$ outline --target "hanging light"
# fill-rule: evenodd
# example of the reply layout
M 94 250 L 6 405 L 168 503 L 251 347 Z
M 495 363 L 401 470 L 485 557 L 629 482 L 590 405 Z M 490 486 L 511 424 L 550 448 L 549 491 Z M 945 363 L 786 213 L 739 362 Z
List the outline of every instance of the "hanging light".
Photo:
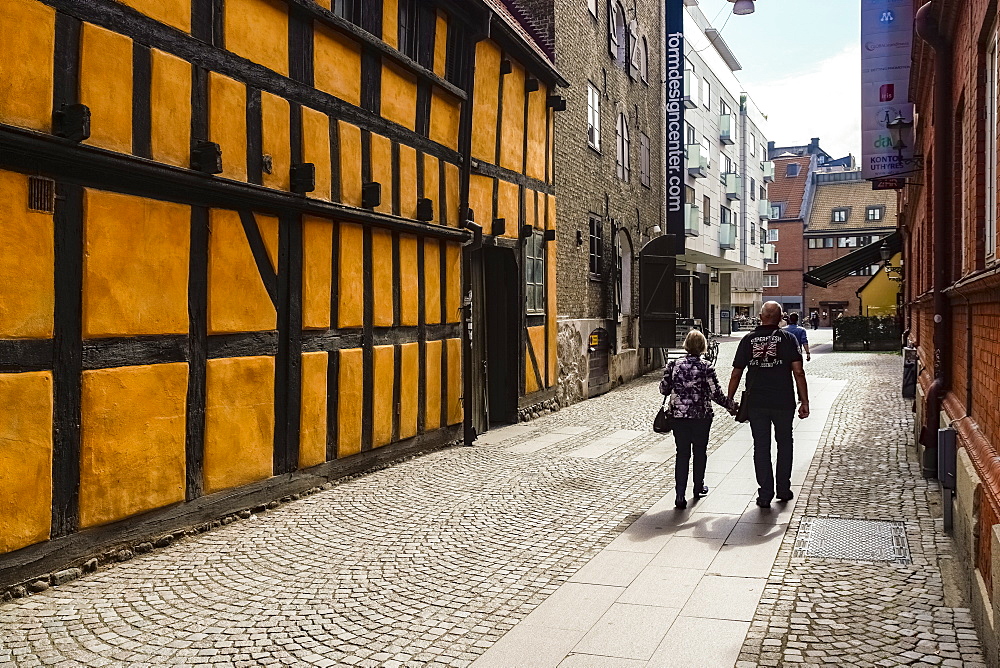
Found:
M 745 15 L 753 13 L 755 11 L 754 0 L 729 0 L 730 2 L 734 2 L 734 6 L 733 13 L 737 15 Z

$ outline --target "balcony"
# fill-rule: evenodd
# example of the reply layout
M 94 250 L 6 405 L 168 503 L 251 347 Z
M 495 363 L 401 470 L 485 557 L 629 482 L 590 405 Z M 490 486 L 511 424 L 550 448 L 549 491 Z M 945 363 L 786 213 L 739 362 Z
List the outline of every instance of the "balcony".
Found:
M 769 200 L 765 199 L 760 199 L 758 202 L 758 211 L 759 217 L 763 220 L 770 220 L 771 216 L 771 205 Z
M 763 181 L 766 183 L 770 183 L 774 181 L 774 163 L 771 161 L 763 161 L 761 165 L 763 172 Z
M 725 192 L 726 198 L 730 200 L 740 200 L 742 197 L 742 177 L 735 173 L 724 174 Z
M 702 146 L 699 144 L 690 144 L 686 146 L 687 152 L 687 166 L 688 174 L 696 178 L 707 178 L 709 165 L 707 157 L 702 155 Z
M 762 245 L 763 255 L 763 259 L 765 263 L 774 263 L 777 256 L 776 254 L 775 245 L 770 243 L 766 243 Z
M 691 237 L 700 236 L 701 214 L 700 207 L 694 204 L 685 203 L 685 235 Z
M 720 127 L 720 140 L 722 144 L 733 145 L 735 142 L 735 124 L 733 114 L 721 114 L 719 123 Z
M 684 72 L 683 89 L 683 96 L 682 100 L 685 108 L 692 109 L 698 107 L 698 80 L 693 71 L 688 70 Z
M 719 242 L 721 250 L 732 250 L 736 249 L 736 225 L 733 223 L 725 223 L 720 226 Z

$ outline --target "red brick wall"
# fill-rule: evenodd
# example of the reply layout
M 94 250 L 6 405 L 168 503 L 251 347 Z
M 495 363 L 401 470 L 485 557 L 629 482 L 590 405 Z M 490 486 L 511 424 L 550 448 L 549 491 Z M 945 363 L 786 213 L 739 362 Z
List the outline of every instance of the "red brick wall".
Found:
M 806 270 L 803 260 L 803 223 L 799 221 L 771 221 L 768 225 L 769 229 L 778 229 L 779 239 L 773 243 L 778 254 L 779 263 L 768 265 L 765 272 L 766 275 L 778 275 L 779 286 L 775 288 L 765 288 L 763 293 L 765 300 L 769 297 L 793 295 L 801 294 L 803 282 L 802 275 Z

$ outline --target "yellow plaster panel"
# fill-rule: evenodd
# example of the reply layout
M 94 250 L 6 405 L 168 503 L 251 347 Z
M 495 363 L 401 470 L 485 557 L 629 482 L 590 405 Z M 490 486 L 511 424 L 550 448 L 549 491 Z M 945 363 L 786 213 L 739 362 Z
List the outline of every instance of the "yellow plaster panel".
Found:
M 546 316 L 549 328 L 549 339 L 547 343 L 549 352 L 548 365 L 548 376 L 547 381 L 549 388 L 557 383 L 557 339 L 556 312 L 557 250 L 558 239 L 546 243 L 547 253 L 546 263 L 547 281 L 546 289 L 547 293 L 547 301 Z
M 392 254 L 392 233 L 386 230 L 375 227 L 372 231 L 372 256 L 373 322 L 374 326 L 393 326 L 393 300 L 394 270 Z
M 209 139 L 219 144 L 222 152 L 223 177 L 246 181 L 247 175 L 246 85 L 220 74 L 211 71 L 209 78 Z
M 13 419 L 0 419 L 0 553 L 10 552 L 48 539 L 50 534 L 52 495 L 52 452 L 53 381 L 51 371 L 13 374 L 0 374 L 0 404 Z
M 190 167 L 191 93 L 191 65 L 186 61 L 160 50 L 152 49 L 151 92 L 151 156 L 155 160 L 183 168 Z
M 274 404 L 275 361 L 273 357 L 245 357 L 241 358 L 213 359 L 207 361 L 204 461 L 204 489 L 208 493 L 248 484 L 271 476 L 273 472 Z
M 53 335 L 54 303 L 54 216 L 27 211 L 25 207 L 28 196 L 28 177 L 22 174 L 0 170 L 0 246 L 0 338 L 48 338 Z
M 394 345 L 374 346 L 374 374 L 372 412 L 372 447 L 379 447 L 390 443 L 392 439 L 394 371 Z
M 401 363 L 400 370 L 399 440 L 404 440 L 415 436 L 417 432 L 417 419 L 419 396 L 419 343 L 411 343 L 400 346 Z
M 381 184 L 381 202 L 379 206 L 375 207 L 375 211 L 388 214 L 392 214 L 392 177 L 393 173 L 391 141 L 385 137 L 375 134 L 371 134 L 371 169 L 373 181 Z
M 431 110 L 429 134 L 430 139 L 458 151 L 459 126 L 461 111 L 459 101 L 437 87 L 433 87 L 431 99 Z M 481 130 L 477 128 L 475 135 Z
M 332 176 L 331 169 L 330 136 L 329 118 L 326 114 L 307 107 L 302 107 L 302 153 L 304 162 L 315 164 L 315 189 L 308 196 L 329 201 L 331 197 Z
M 498 186 L 497 213 L 496 217 L 506 219 L 505 237 L 517 238 L 520 218 L 519 213 L 520 209 L 519 204 L 520 193 L 519 188 L 516 184 L 499 179 Z
M 118 0 L 150 17 L 184 32 L 190 32 L 191 26 L 191 2 L 187 0 Z
M 277 216 L 255 213 L 254 217 L 262 237 L 272 270 L 276 273 L 278 269 L 279 222 L 279 218 Z
M 516 172 L 523 172 L 524 142 L 525 71 L 518 63 L 512 63 L 512 72 L 504 77 L 503 110 L 503 117 L 501 123 L 501 130 L 502 134 L 500 162 L 501 166 Z
M 84 204 L 83 315 L 83 337 L 88 338 L 188 333 L 188 288 L 190 237 L 190 208 L 184 205 L 94 190 L 86 190 Z
M 333 253 L 333 222 L 326 219 L 309 216 L 303 216 L 303 271 L 302 302 L 302 323 L 304 329 L 329 329 L 331 325 L 332 263 Z
M 271 156 L 272 162 L 271 174 L 263 172 L 263 185 L 273 189 L 290 190 L 290 114 L 288 101 L 265 91 L 261 92 L 262 137 L 262 154 Z
M 493 196 L 494 178 L 474 174 L 470 176 L 469 197 L 470 207 L 473 211 L 476 223 L 482 226 L 486 234 L 491 234 L 493 213 Z
M 0 122 L 46 132 L 51 129 L 53 86 L 55 18 L 56 10 L 35 0 L 7 0 L 0 15 L 0 77 Z
M 545 174 L 546 139 L 547 117 L 547 88 L 541 84 L 539 90 L 528 94 L 528 117 L 527 138 L 526 172 L 528 176 L 544 181 Z
M 474 84 L 473 127 L 477 129 L 472 134 L 472 157 L 491 163 L 496 163 L 496 133 L 498 112 L 499 76 L 501 53 L 497 45 L 485 39 L 476 45 L 476 60 L 474 66 L 475 80 Z
M 524 190 L 525 210 L 525 216 L 522 224 L 531 226 L 534 229 L 540 229 L 538 225 L 539 221 L 537 214 L 537 192 L 527 188 Z
M 426 372 L 425 403 L 425 418 L 424 425 L 425 431 L 431 431 L 441 427 L 442 383 L 442 361 L 443 341 L 427 341 L 426 346 L 425 360 Z
M 183 501 L 185 497 L 186 467 L 185 435 L 188 370 L 187 362 L 84 371 L 82 380 L 79 504 L 80 526 L 84 528 L 104 524 Z
M 302 353 L 301 380 L 301 393 L 299 459 L 298 468 L 306 468 L 326 462 L 327 426 L 327 389 L 328 353 L 324 352 Z
M 338 411 L 338 459 L 359 453 L 361 449 L 363 410 L 363 350 L 359 349 L 339 350 Z
M 534 327 L 528 328 L 528 335 L 530 340 L 530 344 L 538 364 L 537 370 L 544 384 L 545 376 L 545 326 Z M 536 376 L 536 368 L 532 361 L 531 357 L 526 347 L 525 352 L 525 394 L 530 394 L 538 391 L 543 388 L 538 384 Z
M 383 28 L 383 33 L 382 37 L 383 41 L 394 48 L 398 48 L 398 0 L 383 0 L 382 6 Z
M 360 49 L 356 43 L 338 32 L 316 24 L 314 40 L 314 77 L 315 87 L 356 106 L 360 106 L 361 72 Z
M 416 117 L 416 81 L 412 76 L 385 62 L 382 67 L 381 92 L 381 112 L 384 118 L 412 130 L 415 129 Z
M 445 243 L 446 279 L 447 287 L 445 309 L 445 322 L 453 323 L 460 321 L 460 310 L 462 295 L 461 273 L 462 269 L 462 249 L 459 244 L 451 243 Z
M 125 36 L 88 23 L 84 23 L 81 37 L 80 88 L 80 102 L 91 109 L 91 136 L 85 143 L 128 154 L 132 151 L 132 40 Z
M 350 206 L 361 207 L 362 178 L 361 171 L 361 131 L 359 127 L 338 120 L 339 126 L 340 175 L 341 181 L 340 187 L 341 203 Z
M 338 264 L 339 268 L 338 285 L 338 327 L 343 328 L 361 327 L 363 323 L 363 301 L 364 297 L 363 262 L 363 229 L 359 224 L 343 223 L 339 225 L 339 235 Z
M 434 55 L 433 70 L 438 76 L 442 78 L 446 76 L 448 19 L 446 15 L 438 10 L 436 18 L 434 48 Z
M 437 240 L 424 239 L 424 286 L 425 308 L 425 323 L 430 324 L 437 324 L 441 322 L 441 297 L 440 244 Z
M 554 195 L 547 195 L 546 222 L 546 229 L 555 229 L 556 219 L 556 199 Z
M 212 334 L 272 330 L 276 329 L 276 311 L 260 276 L 238 214 L 234 211 L 212 209 L 210 216 L 209 255 L 208 264 L 208 333 Z
M 283 75 L 288 76 L 288 17 L 286 4 L 278 0 L 226 0 L 224 15 L 225 46 L 228 50 Z
M 399 268 L 400 282 L 400 319 L 399 326 L 417 326 L 419 317 L 419 287 L 417 259 L 417 238 L 411 235 L 401 234 L 399 238 L 399 248 L 400 264 Z
M 424 197 L 432 200 L 433 215 L 432 222 L 439 223 L 441 219 L 440 214 L 441 193 L 440 188 L 440 183 L 439 162 L 437 158 L 428 154 L 423 154 L 424 168 Z
M 417 191 L 416 173 L 417 169 L 417 151 L 411 147 L 404 145 L 400 145 L 399 175 L 400 191 L 400 216 L 407 218 L 416 219 Z
M 445 174 L 447 207 L 445 214 L 449 226 L 453 227 L 457 227 L 459 222 L 460 198 L 459 199 L 460 176 L 459 168 L 455 165 L 451 163 L 445 163 Z
M 447 417 L 449 425 L 457 424 L 463 420 L 462 392 L 462 364 L 461 339 L 447 339 L 448 367 L 448 398 Z
M 320 6 L 327 9 L 331 9 L 331 0 L 314 0 L 314 2 Z

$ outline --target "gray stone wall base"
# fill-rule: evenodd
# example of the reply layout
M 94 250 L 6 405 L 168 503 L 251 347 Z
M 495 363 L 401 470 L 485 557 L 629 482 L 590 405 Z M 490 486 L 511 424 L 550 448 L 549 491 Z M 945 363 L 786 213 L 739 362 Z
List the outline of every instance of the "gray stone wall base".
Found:
M 956 496 L 952 502 L 954 510 L 953 540 L 955 557 L 960 573 L 959 581 L 964 599 L 968 601 L 988 665 L 998 665 L 998 647 L 994 621 L 998 615 L 996 587 L 991 601 L 990 593 L 981 572 L 976 566 L 979 539 L 979 506 L 982 483 L 970 458 L 964 448 L 958 450 L 958 460 L 956 482 Z M 1000 559 L 994 556 L 993 572 L 1000 575 Z M 996 530 L 994 528 L 993 549 L 998 551 Z

